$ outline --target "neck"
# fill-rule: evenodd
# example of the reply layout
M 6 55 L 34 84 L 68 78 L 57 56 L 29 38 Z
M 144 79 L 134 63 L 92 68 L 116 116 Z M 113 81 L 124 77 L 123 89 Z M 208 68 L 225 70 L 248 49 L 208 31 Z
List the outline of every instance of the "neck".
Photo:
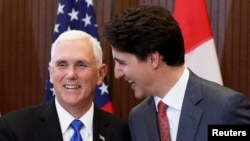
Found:
M 176 67 L 165 66 L 158 70 L 156 78 L 157 78 L 155 82 L 157 82 L 155 87 L 157 87 L 158 92 L 156 92 L 159 97 L 163 98 L 172 88 L 178 81 L 182 75 L 184 71 L 185 66 L 183 65 L 181 66 L 174 66 Z

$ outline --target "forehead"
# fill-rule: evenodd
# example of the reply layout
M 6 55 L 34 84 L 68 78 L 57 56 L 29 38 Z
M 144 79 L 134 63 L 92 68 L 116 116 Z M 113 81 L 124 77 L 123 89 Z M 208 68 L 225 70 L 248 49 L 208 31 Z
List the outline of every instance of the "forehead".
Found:
M 54 55 L 51 57 L 53 58 L 57 60 L 57 59 L 68 58 L 76 58 L 80 59 L 81 58 L 85 58 L 94 59 L 94 56 L 93 49 L 92 45 L 88 39 L 77 39 L 75 40 L 66 40 L 57 42 L 54 49 Z
M 62 40 L 57 42 L 55 46 L 55 49 L 60 49 L 62 47 L 80 47 L 85 48 L 92 47 L 91 44 L 90 40 L 88 39 L 69 39 L 67 40 Z

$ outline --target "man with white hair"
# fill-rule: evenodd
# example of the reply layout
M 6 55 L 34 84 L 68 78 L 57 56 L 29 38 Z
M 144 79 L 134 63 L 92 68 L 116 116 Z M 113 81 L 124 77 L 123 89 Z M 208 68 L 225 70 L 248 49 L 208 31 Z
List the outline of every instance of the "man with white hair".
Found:
M 51 100 L 38 106 L 9 113 L 0 118 L 0 126 L 4 126 L 12 131 L 20 141 L 68 141 L 77 138 L 81 141 L 95 141 L 99 140 L 118 141 L 127 141 L 131 140 L 128 126 L 126 122 L 111 114 L 96 108 L 93 102 L 96 85 L 101 84 L 107 73 L 107 66 L 102 62 L 103 54 L 99 42 L 90 35 L 82 31 L 72 30 L 61 34 L 52 46 L 51 53 L 51 59 L 49 63 L 50 80 L 54 87 L 55 91 L 55 97 Z M 79 125 L 79 127 L 74 126 Z M 79 130 L 74 129 L 79 128 Z

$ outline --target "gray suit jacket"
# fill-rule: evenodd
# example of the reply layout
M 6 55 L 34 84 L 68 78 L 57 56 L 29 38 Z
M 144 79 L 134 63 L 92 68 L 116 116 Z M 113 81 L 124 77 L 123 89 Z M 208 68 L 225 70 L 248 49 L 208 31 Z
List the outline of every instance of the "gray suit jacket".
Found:
M 190 75 L 187 86 L 183 102 L 177 135 L 177 141 L 207 141 L 208 137 L 208 125 L 240 124 L 250 124 L 250 102 L 241 94 L 235 91 L 212 82 L 203 79 L 197 76 L 190 71 Z M 129 117 L 129 123 L 132 139 L 134 141 L 160 141 L 159 136 L 157 120 L 157 115 L 153 97 L 148 97 L 142 102 L 131 110 Z
M 0 118 L 0 126 L 4 127 L 9 129 L 18 140 L 19 141 L 63 141 L 62 135 L 59 122 L 58 116 L 56 111 L 54 98 L 47 102 L 42 104 L 35 107 L 28 108 L 12 112 L 5 115 Z M 108 141 L 131 141 L 129 130 L 128 123 L 114 116 L 95 107 L 94 109 L 93 130 L 93 141 L 99 141 L 100 139 L 99 135 L 101 135 Z

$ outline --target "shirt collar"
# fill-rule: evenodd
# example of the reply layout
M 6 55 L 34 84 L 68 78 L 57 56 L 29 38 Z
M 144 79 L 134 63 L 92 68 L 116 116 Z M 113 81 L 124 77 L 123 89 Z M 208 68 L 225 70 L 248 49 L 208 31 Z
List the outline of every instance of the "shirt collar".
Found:
M 75 118 L 63 108 L 59 103 L 55 97 L 55 104 L 58 116 L 61 129 L 62 134 L 64 134 L 68 129 L 71 123 L 74 119 Z M 83 116 L 78 119 L 83 122 L 84 126 L 87 130 L 88 134 L 92 134 L 90 135 L 94 134 L 92 133 L 93 129 L 93 119 L 94 109 L 94 105 L 92 101 L 92 104 L 90 108 Z
M 189 76 L 189 72 L 186 66 L 185 67 L 183 73 L 179 80 L 177 82 L 167 94 L 166 93 L 163 99 L 159 98 L 161 97 L 155 96 L 154 99 L 156 105 L 156 109 L 158 112 L 157 107 L 157 106 L 160 100 L 161 100 L 170 107 L 175 109 L 177 110 L 181 110 L 182 105 L 184 97 L 187 84 Z

